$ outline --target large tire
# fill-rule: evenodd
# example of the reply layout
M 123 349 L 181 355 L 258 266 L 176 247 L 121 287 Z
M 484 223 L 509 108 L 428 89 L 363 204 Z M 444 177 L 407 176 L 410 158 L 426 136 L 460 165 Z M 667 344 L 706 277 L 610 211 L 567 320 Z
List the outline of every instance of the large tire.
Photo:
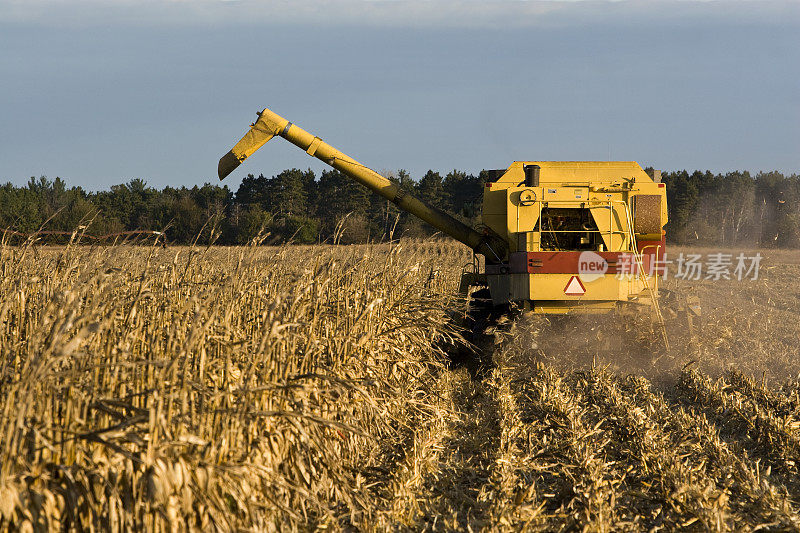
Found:
M 465 325 L 468 331 L 474 334 L 480 333 L 490 326 L 495 310 L 489 289 L 485 287 L 472 293 L 468 301 L 468 306 Z
M 469 306 L 465 323 L 467 340 L 474 346 L 474 354 L 473 359 L 474 373 L 479 374 L 491 367 L 493 352 L 496 345 L 498 320 L 509 312 L 508 305 L 494 306 L 489 289 L 485 287 L 472 293 L 468 302 Z

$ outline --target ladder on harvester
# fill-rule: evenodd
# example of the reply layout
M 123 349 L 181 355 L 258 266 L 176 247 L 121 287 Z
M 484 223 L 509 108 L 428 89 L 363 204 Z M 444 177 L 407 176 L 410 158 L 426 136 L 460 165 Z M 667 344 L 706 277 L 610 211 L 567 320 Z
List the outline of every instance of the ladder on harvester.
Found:
M 626 203 L 625 208 L 628 230 L 628 234 L 636 263 L 639 278 L 650 295 L 654 315 L 660 327 L 663 342 L 666 350 L 669 351 L 669 343 L 665 321 L 659 303 L 655 288 L 650 284 L 646 273 L 644 270 L 642 254 L 637 248 L 636 244 L 635 235 L 633 230 L 632 217 L 629 206 Z

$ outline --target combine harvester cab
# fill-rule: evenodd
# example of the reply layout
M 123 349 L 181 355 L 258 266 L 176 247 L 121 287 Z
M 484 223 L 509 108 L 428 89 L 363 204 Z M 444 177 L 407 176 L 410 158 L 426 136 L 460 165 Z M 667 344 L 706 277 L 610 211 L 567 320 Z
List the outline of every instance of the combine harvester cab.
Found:
M 462 275 L 461 288 L 468 302 L 465 318 L 470 329 L 482 328 L 488 319 L 509 306 L 540 314 L 590 313 L 607 312 L 629 303 L 647 304 L 657 322 L 664 323 L 658 305 L 658 263 L 665 253 L 666 195 L 658 170 L 647 174 L 636 162 L 590 162 L 538 161 L 515 162 L 505 170 L 490 171 L 484 191 L 481 227 L 472 228 L 444 212 L 421 201 L 369 168 L 268 109 L 264 109 L 246 134 L 219 162 L 218 175 L 222 179 L 274 136 L 280 136 L 446 234 L 465 244 L 484 259 L 482 268 L 478 261 Z

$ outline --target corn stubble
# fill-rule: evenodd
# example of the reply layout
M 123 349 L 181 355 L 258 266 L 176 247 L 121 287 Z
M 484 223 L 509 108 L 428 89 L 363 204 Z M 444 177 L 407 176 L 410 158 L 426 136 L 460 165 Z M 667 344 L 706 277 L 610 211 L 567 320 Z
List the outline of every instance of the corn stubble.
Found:
M 448 316 L 461 304 L 454 296 L 462 266 L 471 259 L 465 248 L 447 243 L 403 241 L 398 245 L 327 247 L 162 248 L 141 246 L 33 248 L 0 247 L 0 528 L 7 530 L 363 530 L 531 530 L 535 531 L 748 530 L 790 531 L 800 529 L 800 399 L 796 380 L 777 387 L 713 360 L 710 346 L 691 353 L 696 361 L 683 369 L 684 358 L 674 356 L 666 379 L 595 363 L 569 366 L 542 340 L 560 331 L 519 321 L 497 334 L 493 368 L 479 378 L 447 365 L 445 350 L 459 336 Z

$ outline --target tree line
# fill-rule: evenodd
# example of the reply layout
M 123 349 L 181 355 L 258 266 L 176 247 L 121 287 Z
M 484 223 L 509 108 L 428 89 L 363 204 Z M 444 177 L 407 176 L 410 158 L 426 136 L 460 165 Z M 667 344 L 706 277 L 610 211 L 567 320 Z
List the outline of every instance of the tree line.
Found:
M 111 235 L 134 230 L 162 230 L 167 243 L 181 244 L 212 239 L 218 244 L 245 244 L 265 234 L 268 242 L 331 242 L 352 243 L 377 242 L 395 236 L 425 237 L 436 231 L 414 217 L 399 211 L 394 205 L 357 184 L 337 170 L 325 170 L 318 177 L 312 170 L 288 169 L 271 177 L 247 175 L 234 193 L 227 187 L 207 183 L 201 186 L 155 189 L 139 178 L 94 193 L 65 183 L 63 179 L 31 178 L 26 186 L 0 185 L 0 229 L 29 234 L 41 229 L 68 233 L 88 224 L 90 235 Z M 734 246 L 800 248 L 800 174 L 732 172 L 721 174 L 684 170 L 663 173 L 669 207 L 668 239 L 671 243 Z M 473 226 L 479 222 L 483 189 L 489 176 L 485 170 L 476 175 L 456 170 L 443 174 L 430 170 L 415 181 L 406 170 L 387 173 L 387 177 L 426 202 Z

